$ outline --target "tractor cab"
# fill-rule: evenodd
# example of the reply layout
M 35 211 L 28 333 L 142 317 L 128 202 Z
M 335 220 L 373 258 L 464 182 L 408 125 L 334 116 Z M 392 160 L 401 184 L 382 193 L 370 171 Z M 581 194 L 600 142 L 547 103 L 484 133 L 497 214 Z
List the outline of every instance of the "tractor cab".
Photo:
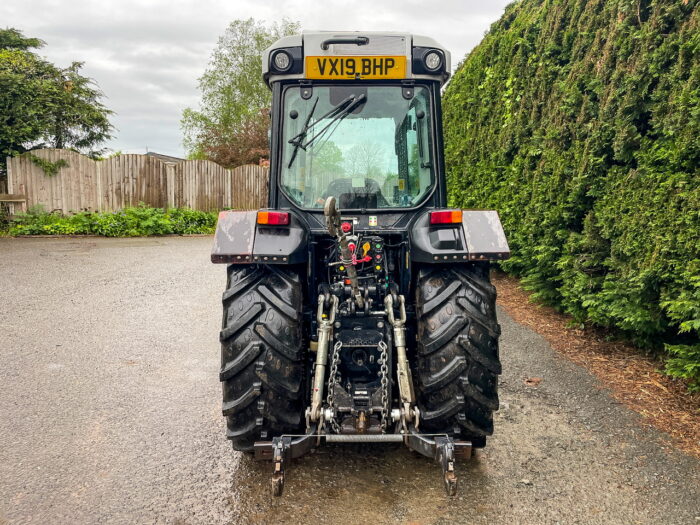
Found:
M 288 207 L 321 212 L 328 196 L 335 196 L 342 210 L 400 211 L 427 204 L 444 205 L 443 165 L 440 138 L 440 87 L 449 78 L 450 54 L 431 39 L 410 34 L 306 32 L 301 35 L 282 39 L 265 51 L 263 58 L 263 77 L 273 91 L 273 126 L 271 160 L 274 188 L 270 195 L 270 207 Z

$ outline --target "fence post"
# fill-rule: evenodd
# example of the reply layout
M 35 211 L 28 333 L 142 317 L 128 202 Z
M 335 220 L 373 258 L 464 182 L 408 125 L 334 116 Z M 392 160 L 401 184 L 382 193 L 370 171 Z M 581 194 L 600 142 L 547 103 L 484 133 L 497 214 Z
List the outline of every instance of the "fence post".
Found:
M 166 166 L 166 176 L 167 208 L 175 208 L 175 164 L 168 163 Z
M 96 196 L 95 211 L 99 212 L 103 211 L 103 171 L 103 164 L 100 162 L 96 162 L 95 165 L 95 173 L 94 171 L 95 178 Z
M 11 194 L 14 193 L 13 189 L 12 174 L 11 165 L 12 157 L 6 157 L 7 181 L 7 193 Z M 8 213 L 13 216 L 15 212 L 14 205 L 10 203 L 8 206 Z
M 6 157 L 7 181 L 7 193 L 14 194 L 15 190 L 13 180 L 13 174 L 12 165 L 16 157 L 10 157 Z M 15 208 L 15 204 L 9 203 L 8 207 L 8 211 L 10 215 L 14 215 L 16 211 Z M 20 204 L 20 208 L 21 212 L 26 213 L 27 209 L 27 202 L 26 200 Z

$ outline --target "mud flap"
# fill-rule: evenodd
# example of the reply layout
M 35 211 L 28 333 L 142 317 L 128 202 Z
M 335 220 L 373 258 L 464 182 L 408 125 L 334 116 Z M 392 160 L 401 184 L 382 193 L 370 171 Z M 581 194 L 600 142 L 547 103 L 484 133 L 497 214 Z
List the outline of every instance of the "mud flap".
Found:
M 219 214 L 211 257 L 212 263 L 239 264 L 249 264 L 253 263 L 268 264 L 295 264 L 305 262 L 308 257 L 308 227 L 293 213 L 289 211 L 289 224 L 274 226 L 257 224 L 257 211 L 224 211 Z
M 461 222 L 445 224 L 431 225 L 430 220 L 431 211 L 427 210 L 417 218 L 410 229 L 411 247 L 411 259 L 416 262 L 423 263 L 449 263 L 496 260 L 503 260 L 509 258 L 510 252 L 506 237 L 497 212 L 493 210 L 461 210 L 462 216 Z

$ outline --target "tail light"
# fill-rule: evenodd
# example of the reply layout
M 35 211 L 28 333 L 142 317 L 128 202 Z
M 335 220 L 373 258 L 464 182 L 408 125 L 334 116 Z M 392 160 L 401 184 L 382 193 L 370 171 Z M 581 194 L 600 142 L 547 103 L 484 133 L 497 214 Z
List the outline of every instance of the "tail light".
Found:
M 462 223 L 462 210 L 441 210 L 439 211 L 434 211 L 430 212 L 430 224 L 432 225 L 451 224 Z
M 280 226 L 289 224 L 289 212 L 265 211 L 257 211 L 257 223 L 263 225 Z

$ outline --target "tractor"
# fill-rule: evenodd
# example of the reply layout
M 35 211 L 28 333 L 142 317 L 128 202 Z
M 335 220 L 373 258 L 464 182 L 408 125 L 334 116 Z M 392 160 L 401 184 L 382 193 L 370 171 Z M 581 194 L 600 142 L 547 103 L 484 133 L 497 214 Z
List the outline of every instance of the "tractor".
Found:
M 280 39 L 262 54 L 263 79 L 272 91 L 268 209 L 220 212 L 211 260 L 228 266 L 223 302 L 220 379 L 223 384 L 223 413 L 233 448 L 273 462 L 272 492 L 281 495 L 287 463 L 322 445 L 333 443 L 400 443 L 439 462 L 447 494 L 456 493 L 455 458 L 468 458 L 493 432 L 493 412 L 498 409 L 499 340 L 495 290 L 489 278 L 489 262 L 508 258 L 510 250 L 496 211 L 448 208 L 441 117 L 441 88 L 451 75 L 450 53 L 431 38 L 404 33 L 308 31 Z

